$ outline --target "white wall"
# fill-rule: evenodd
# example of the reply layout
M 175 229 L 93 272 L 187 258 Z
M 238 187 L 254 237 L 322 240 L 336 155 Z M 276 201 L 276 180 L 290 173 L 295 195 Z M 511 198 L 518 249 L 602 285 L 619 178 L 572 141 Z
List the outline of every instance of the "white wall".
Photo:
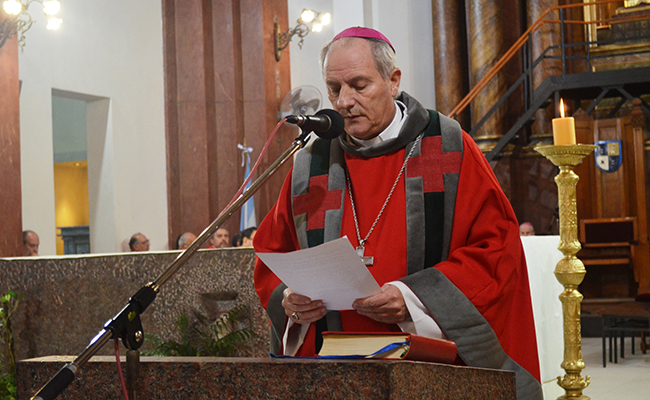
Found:
M 76 94 L 88 102 L 88 149 L 91 220 L 91 243 L 93 252 L 114 252 L 122 249 L 122 242 L 139 230 L 150 239 L 152 251 L 165 249 L 167 241 L 167 206 L 162 41 L 162 13 L 160 0 L 139 1 L 115 0 L 108 2 L 64 0 L 59 15 L 64 21 L 59 31 L 46 31 L 41 5 L 34 2 L 29 11 L 36 22 L 26 34 L 26 45 L 19 57 L 21 82 L 21 157 L 23 226 L 40 234 L 42 255 L 55 254 L 52 124 L 52 89 Z
M 324 99 L 323 108 L 331 107 L 326 95 L 326 88 L 323 82 L 318 61 L 319 52 L 323 45 L 339 32 L 351 26 L 367 26 L 381 31 L 391 42 L 395 48 L 398 65 L 403 72 L 402 77 L 401 90 L 408 92 L 429 108 L 435 108 L 432 25 L 432 14 L 430 0 L 406 0 L 397 2 L 393 0 L 288 0 L 289 18 L 292 28 L 295 24 L 303 8 L 309 8 L 322 12 L 330 12 L 332 16 L 332 24 L 326 27 L 320 33 L 310 32 L 305 39 L 302 50 L 298 47 L 297 40 L 293 40 L 290 45 L 291 59 L 291 76 L 292 88 L 303 85 L 314 85 L 321 91 Z
M 59 16 L 65 21 L 58 32 L 46 31 L 40 4 L 34 3 L 29 9 L 36 22 L 27 35 L 27 44 L 20 55 L 21 103 L 21 148 L 23 227 L 38 232 L 41 238 L 41 255 L 55 254 L 55 241 L 51 96 L 53 89 L 75 94 L 88 102 L 88 143 L 91 220 L 91 243 L 93 252 L 121 251 L 123 241 L 139 230 L 149 237 L 154 251 L 167 248 L 167 209 L 161 0 L 138 1 L 116 0 L 105 2 L 65 0 Z M 293 27 L 303 7 L 332 13 L 333 23 L 321 32 L 307 35 L 302 51 L 294 40 L 290 45 L 292 87 L 308 84 L 317 86 L 324 96 L 323 107 L 330 107 L 318 62 L 319 49 L 337 33 L 350 26 L 370 26 L 383 32 L 396 47 L 398 64 L 403 71 L 402 89 L 412 94 L 428 107 L 435 106 L 433 82 L 433 55 L 431 33 L 431 8 L 429 0 L 288 0 L 289 18 Z

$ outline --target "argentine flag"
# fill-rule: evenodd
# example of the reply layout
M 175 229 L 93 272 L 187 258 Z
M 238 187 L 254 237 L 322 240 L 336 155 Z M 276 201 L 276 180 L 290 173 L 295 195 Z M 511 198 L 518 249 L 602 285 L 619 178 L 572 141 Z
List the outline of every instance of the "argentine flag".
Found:
M 240 222 L 240 232 L 247 228 L 257 226 L 256 221 L 255 215 L 254 200 L 252 196 L 242 207 L 240 211 L 241 215 Z M 250 147 L 245 147 L 244 145 L 238 144 L 238 149 L 242 150 L 242 167 L 245 167 L 245 175 L 244 179 L 247 179 L 250 173 L 250 153 L 254 150 Z M 249 181 L 245 187 L 246 191 L 251 185 L 251 181 Z

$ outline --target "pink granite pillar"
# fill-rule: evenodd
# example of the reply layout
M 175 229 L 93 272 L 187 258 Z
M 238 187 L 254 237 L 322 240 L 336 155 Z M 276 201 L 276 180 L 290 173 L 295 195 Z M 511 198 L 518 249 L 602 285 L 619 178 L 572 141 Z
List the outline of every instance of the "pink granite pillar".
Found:
M 0 50 L 0 222 L 0 257 L 6 257 L 22 255 L 22 216 L 21 193 L 19 95 L 18 45 L 15 37 L 6 42 Z M 0 9 L 0 23 L 7 15 Z
M 238 142 L 254 148 L 252 159 L 256 159 L 269 134 L 277 122 L 277 114 L 283 95 L 290 90 L 288 50 L 280 62 L 275 61 L 273 49 L 273 23 L 276 17 L 280 23 L 287 24 L 287 1 L 235 0 L 190 1 L 164 0 L 163 4 L 168 182 L 169 238 L 171 247 L 177 236 L 185 231 L 200 233 L 225 208 L 243 180 L 244 176 Z M 285 168 L 255 195 L 258 222 L 262 219 L 279 194 L 282 179 L 289 169 Z M 290 130 L 283 130 L 270 149 L 261 169 L 270 164 L 290 143 Z M 233 233 L 239 230 L 238 212 L 225 225 Z

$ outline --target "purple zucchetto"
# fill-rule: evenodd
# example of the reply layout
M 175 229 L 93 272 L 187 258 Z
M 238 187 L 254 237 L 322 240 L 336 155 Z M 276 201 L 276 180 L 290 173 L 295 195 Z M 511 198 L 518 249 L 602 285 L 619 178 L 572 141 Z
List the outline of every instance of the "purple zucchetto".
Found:
M 331 42 L 333 42 L 339 39 L 347 37 L 351 37 L 370 38 L 379 39 L 387 43 L 393 50 L 395 52 L 394 48 L 388 39 L 380 32 L 371 28 L 361 27 L 358 26 L 345 29 L 334 37 Z

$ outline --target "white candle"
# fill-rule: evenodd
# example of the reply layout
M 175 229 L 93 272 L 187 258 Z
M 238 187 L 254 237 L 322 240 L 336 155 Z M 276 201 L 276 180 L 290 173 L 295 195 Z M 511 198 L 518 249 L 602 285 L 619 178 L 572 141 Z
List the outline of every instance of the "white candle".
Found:
M 554 145 L 575 145 L 576 143 L 575 126 L 574 117 L 565 117 L 564 112 L 564 104 L 561 98 L 560 106 L 560 110 L 561 118 L 555 118 L 552 120 L 553 132 Z

